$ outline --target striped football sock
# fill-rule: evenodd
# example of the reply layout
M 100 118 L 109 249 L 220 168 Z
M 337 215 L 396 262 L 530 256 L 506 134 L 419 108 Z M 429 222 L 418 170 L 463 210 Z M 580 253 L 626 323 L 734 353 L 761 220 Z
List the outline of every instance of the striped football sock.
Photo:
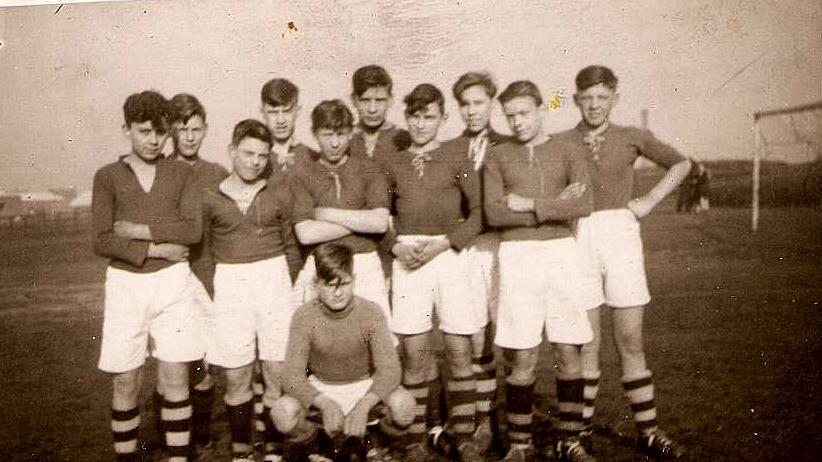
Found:
M 534 383 L 527 385 L 516 385 L 506 381 L 506 411 L 508 423 L 508 435 L 509 443 L 513 445 L 530 445 L 533 437 L 533 421 Z
M 117 462 L 128 462 L 137 460 L 137 443 L 140 421 L 139 407 L 124 411 L 112 409 L 111 420 L 111 426 L 113 434 L 114 450 Z
M 496 369 L 496 362 L 492 351 L 479 357 L 472 358 L 472 368 L 476 382 L 476 418 L 477 422 L 482 422 L 489 418 L 491 412 L 495 401 L 497 392 Z
M 415 384 L 405 384 L 404 386 L 415 399 L 416 404 L 413 411 L 414 419 L 408 430 L 408 437 L 415 442 L 424 442 L 427 430 L 426 419 L 426 411 L 429 393 L 428 382 L 422 382 Z
M 570 380 L 556 379 L 557 396 L 559 408 L 559 419 L 558 428 L 561 439 L 573 437 L 577 437 L 583 429 L 584 387 L 584 380 L 580 378 Z
M 428 428 L 435 426 L 444 424 L 447 418 L 446 392 L 443 388 L 441 376 L 437 375 L 436 377 L 428 379 L 427 383 L 428 393 L 426 413 L 426 424 Z
M 623 377 L 622 382 L 625 396 L 629 402 L 634 416 L 634 420 L 638 431 L 641 435 L 648 435 L 657 430 L 657 417 L 655 403 L 655 395 L 651 371 L 647 371 L 634 377 Z
M 595 410 L 595 401 L 598 394 L 601 374 L 600 370 L 593 373 L 583 373 L 584 387 L 583 395 L 584 399 L 583 418 L 583 423 L 586 430 L 590 430 L 592 425 L 593 418 Z
M 265 426 L 263 396 L 265 392 L 265 385 L 261 370 L 255 367 L 252 385 L 253 397 L 254 420 L 253 425 L 257 436 L 257 440 L 261 441 L 265 439 L 266 425 Z
M 471 437 L 475 431 L 476 419 L 476 383 L 473 376 L 459 378 L 453 377 L 447 383 L 448 401 L 450 405 L 448 423 L 448 427 L 458 441 L 462 441 Z
M 184 462 L 188 460 L 190 445 L 192 409 L 191 401 L 186 399 L 181 401 L 173 402 L 166 400 L 164 401 L 161 416 L 165 433 L 166 449 L 169 458 L 169 462 Z
M 212 409 L 215 398 L 215 392 L 213 387 L 206 390 L 192 389 L 191 394 L 193 412 L 192 419 L 192 438 L 195 443 L 205 444 L 209 442 L 211 438 L 211 432 L 210 428 L 212 413 Z
M 254 409 L 254 404 L 252 398 L 247 401 L 235 406 L 226 404 L 227 418 L 228 416 L 232 445 L 232 452 L 248 452 L 251 448 L 251 438 L 252 416 Z

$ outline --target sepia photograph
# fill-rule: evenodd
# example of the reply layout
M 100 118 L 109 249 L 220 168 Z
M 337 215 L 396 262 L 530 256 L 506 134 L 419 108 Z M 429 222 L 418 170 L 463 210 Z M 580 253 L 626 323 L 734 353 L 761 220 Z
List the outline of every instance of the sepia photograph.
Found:
M 501 1 L 487 0 L 97 0 L 0 0 L 0 460 L 15 462 L 445 462 L 816 461 L 822 453 L 822 283 L 822 3 L 818 0 Z

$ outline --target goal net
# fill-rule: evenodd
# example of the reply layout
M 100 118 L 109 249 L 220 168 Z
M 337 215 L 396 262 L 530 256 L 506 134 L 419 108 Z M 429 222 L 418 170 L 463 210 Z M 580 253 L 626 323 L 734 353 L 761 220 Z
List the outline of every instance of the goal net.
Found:
M 751 226 L 755 232 L 759 225 L 759 213 L 761 205 L 822 205 L 822 101 L 814 103 L 781 109 L 758 112 L 754 114 L 753 129 L 754 139 L 752 191 L 752 207 Z

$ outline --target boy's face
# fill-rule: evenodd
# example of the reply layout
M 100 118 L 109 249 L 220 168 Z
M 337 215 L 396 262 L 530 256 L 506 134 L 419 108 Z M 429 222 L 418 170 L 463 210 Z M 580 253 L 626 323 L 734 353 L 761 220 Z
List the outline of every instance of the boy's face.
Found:
M 439 105 L 435 102 L 428 104 L 425 108 L 412 114 L 406 116 L 406 121 L 409 133 L 413 143 L 417 146 L 424 146 L 435 139 L 444 117 Z
M 229 151 L 232 162 L 233 170 L 243 181 L 251 183 L 259 179 L 263 173 L 270 157 L 270 144 L 261 140 L 251 137 L 245 137 L 235 146 L 230 146 Z
M 124 125 L 123 128 L 124 135 L 128 138 L 131 144 L 131 151 L 145 162 L 152 162 L 162 156 L 162 150 L 168 135 L 166 127 L 155 127 L 151 120 L 142 122 L 133 122 L 129 125 Z
M 459 101 L 460 113 L 468 131 L 472 133 L 478 133 L 488 127 L 492 105 L 492 100 L 481 85 L 474 85 L 465 89 L 460 96 Z
M 347 307 L 353 298 L 354 280 L 353 276 L 348 276 L 344 279 L 336 278 L 330 281 L 325 281 L 318 278 L 316 281 L 316 287 L 318 296 L 321 302 L 332 311 L 342 311 Z
M 504 113 L 509 126 L 517 140 L 522 143 L 526 143 L 538 135 L 542 129 L 542 120 L 540 111 L 534 99 L 529 96 L 518 96 L 502 104 Z
M 353 131 L 349 128 L 336 129 L 326 128 L 320 128 L 313 133 L 319 145 L 322 158 L 328 163 L 335 164 L 341 160 L 347 154 Z
M 171 133 L 174 144 L 174 151 L 184 157 L 189 158 L 197 156 L 207 131 L 207 126 L 200 115 L 194 115 L 185 122 L 179 120 L 173 124 Z
M 358 96 L 352 96 L 352 102 L 358 114 L 359 121 L 366 127 L 375 129 L 380 127 L 384 123 L 386 119 L 387 112 L 392 102 L 392 97 L 387 87 L 380 86 L 370 88 Z
M 294 131 L 297 115 L 299 111 L 299 107 L 296 102 L 288 106 L 272 106 L 269 104 L 264 104 L 261 110 L 264 122 L 272 134 L 273 140 L 279 143 L 285 143 L 290 139 Z
M 587 125 L 594 128 L 599 126 L 608 120 L 611 111 L 618 100 L 618 95 L 615 90 L 608 87 L 601 83 L 577 92 L 574 96 L 574 100 L 581 113 L 582 118 Z

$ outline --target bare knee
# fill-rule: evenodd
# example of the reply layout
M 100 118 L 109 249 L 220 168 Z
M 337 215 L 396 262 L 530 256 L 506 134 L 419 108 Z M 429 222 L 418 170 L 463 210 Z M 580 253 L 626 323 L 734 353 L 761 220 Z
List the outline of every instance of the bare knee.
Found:
M 271 406 L 281 395 L 281 379 L 283 364 L 282 362 L 268 361 L 262 361 L 262 370 L 265 387 L 265 391 L 263 397 L 263 402 L 265 406 Z
M 237 368 L 226 369 L 226 391 L 224 399 L 227 404 L 232 405 L 238 405 L 246 402 L 253 397 L 251 385 L 253 372 L 252 365 L 248 365 Z
M 403 339 L 403 348 L 404 356 L 403 360 L 404 374 L 404 383 L 420 383 L 426 381 L 429 370 L 430 361 L 433 361 L 431 349 L 427 340 L 427 333 L 413 336 L 405 336 Z
M 189 366 L 187 362 L 168 362 L 160 361 L 158 365 L 158 380 L 161 388 L 166 399 L 170 401 L 180 401 L 188 398 Z
M 140 391 L 142 384 L 142 376 L 139 368 L 125 373 L 114 374 L 113 379 L 113 408 L 120 410 L 129 410 L 135 408 L 138 404 Z
M 416 355 L 412 353 L 406 356 L 404 363 L 404 383 L 420 383 L 425 381 L 428 377 L 430 368 L 426 361 L 415 359 L 417 358 L 411 359 Z
M 290 396 L 282 396 L 273 403 L 271 407 L 271 417 L 277 430 L 284 435 L 288 435 L 295 431 L 301 422 L 306 418 L 306 411 L 300 402 L 296 399 Z
M 473 354 L 478 356 L 484 352 L 485 346 L 485 342 L 486 332 L 487 326 L 471 336 L 471 342 L 472 350 Z
M 510 368 L 510 372 L 507 378 L 507 382 L 513 385 L 518 385 L 522 386 L 529 385 L 535 381 L 535 372 L 537 360 L 537 352 L 535 348 L 530 350 L 506 350 L 505 356 L 509 363 Z
M 614 335 L 614 341 L 619 351 L 622 356 L 638 356 L 644 354 L 643 340 L 642 331 L 637 329 L 627 330 L 623 330 L 617 331 L 615 328 Z
M 614 341 L 621 356 L 630 358 L 644 355 L 642 331 L 643 327 L 644 307 L 640 306 L 634 307 L 614 309 L 613 314 L 613 333 Z
M 405 428 L 411 425 L 414 419 L 414 410 L 416 402 L 413 396 L 404 387 L 398 387 L 395 391 L 390 394 L 387 400 L 386 405 L 388 409 L 388 417 L 394 425 L 401 428 Z
M 555 355 L 558 366 L 558 377 L 564 380 L 568 380 L 581 377 L 582 373 L 580 346 L 564 344 L 553 344 Z
M 445 334 L 445 342 L 447 362 L 452 377 L 461 378 L 473 376 L 473 371 L 471 367 L 472 363 L 472 346 L 470 336 L 451 334 Z

